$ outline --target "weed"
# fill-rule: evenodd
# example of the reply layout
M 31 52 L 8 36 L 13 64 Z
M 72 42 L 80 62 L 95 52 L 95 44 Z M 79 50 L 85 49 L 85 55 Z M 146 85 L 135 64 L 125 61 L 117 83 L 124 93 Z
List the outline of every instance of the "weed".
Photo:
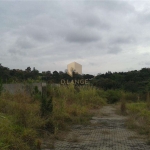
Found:
M 0 80 L 0 96 L 3 90 L 3 85 L 1 77 Z
M 103 92 L 99 92 L 99 90 L 93 87 L 88 86 L 76 87 L 76 88 L 72 85 L 68 86 L 54 87 L 47 86 L 45 90 L 44 88 L 41 96 L 36 86 L 33 91 L 33 89 L 28 89 L 29 93 L 33 92 L 31 96 L 24 93 L 17 93 L 13 95 L 5 92 L 1 93 L 0 98 L 0 149 L 9 150 L 31 150 L 36 149 L 40 150 L 42 146 L 42 142 L 39 138 L 39 131 L 44 133 L 49 136 L 51 133 L 55 136 L 59 135 L 60 131 L 65 131 L 69 129 L 69 125 L 76 124 L 86 124 L 90 120 L 91 116 L 89 109 L 94 108 L 99 108 L 106 104 L 106 100 L 103 94 Z M 80 140 L 78 138 L 75 134 L 71 139 L 72 142 L 76 142 Z M 54 144 L 53 139 L 48 146 L 54 149 Z
M 41 115 L 44 116 L 50 115 L 53 111 L 53 101 L 51 96 L 49 99 L 43 96 L 41 102 Z
M 126 115 L 127 111 L 126 108 L 126 104 L 125 100 L 123 100 L 121 101 L 120 110 L 122 115 Z
M 116 103 L 116 102 L 120 101 L 121 97 L 121 91 L 115 90 L 108 90 L 106 93 L 107 102 L 111 104 Z
M 150 93 L 148 91 L 147 94 L 147 107 L 150 111 Z
M 149 143 L 150 139 L 149 141 L 150 137 L 149 139 L 150 131 L 149 125 L 150 123 L 150 112 L 148 108 L 147 107 L 147 103 L 141 102 L 137 103 L 131 103 L 127 105 L 127 107 L 129 114 L 129 118 L 126 123 L 126 124 L 128 128 L 136 130 L 139 134 L 144 135 L 146 135 L 148 140 L 147 139 L 147 144 L 149 144 L 150 142 Z
M 110 134 L 110 131 L 105 130 L 100 132 L 103 134 Z
M 70 142 L 79 142 L 80 141 L 79 137 L 80 136 L 75 133 L 72 133 L 69 139 L 67 140 Z
M 42 141 L 38 139 L 37 138 L 36 145 L 37 150 L 41 150 Z

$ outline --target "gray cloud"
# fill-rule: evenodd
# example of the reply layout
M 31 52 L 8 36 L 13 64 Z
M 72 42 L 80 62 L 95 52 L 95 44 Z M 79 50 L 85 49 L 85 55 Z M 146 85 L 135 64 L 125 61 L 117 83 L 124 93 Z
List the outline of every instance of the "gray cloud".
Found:
M 107 53 L 113 54 L 117 54 L 121 52 L 123 50 L 119 47 L 115 46 L 112 46 L 108 47 L 108 49 Z
M 67 0 L 59 1 L 24 1 L 22 2 L 17 0 L 12 2 L 0 2 L 0 18 L 1 22 L 0 27 L 0 52 L 1 56 L 4 56 L 1 63 L 11 68 L 24 68 L 27 66 L 35 67 L 41 71 L 44 70 L 65 70 L 67 63 L 74 61 L 81 63 L 84 67 L 84 71 L 90 73 L 95 73 L 107 71 L 119 71 L 128 68 L 139 68 L 144 65 L 149 66 L 149 53 L 150 45 L 149 41 L 150 37 L 150 30 L 149 25 L 150 17 L 149 10 L 150 2 L 134 1 L 121 1 L 117 0 L 115 1 L 111 0 L 107 1 L 93 1 L 91 0 L 87 1 L 83 0 L 79 1 L 65 1 Z M 139 66 L 138 62 L 143 62 L 143 64 Z M 92 66 L 89 71 L 88 65 Z M 98 70 L 99 65 L 102 67 Z
M 18 38 L 16 42 L 16 44 L 19 48 L 24 49 L 29 49 L 34 47 L 36 45 L 34 45 L 32 41 L 31 43 L 31 39 L 20 37 L 22 38 Z
M 17 49 L 11 49 L 9 50 L 8 50 L 10 54 L 15 55 L 21 56 L 25 56 L 27 54 L 25 52 Z
M 88 42 L 92 42 L 97 41 L 101 39 L 97 32 L 92 31 L 83 29 L 79 29 L 76 31 L 71 31 L 71 32 L 67 34 L 66 39 L 67 41 L 72 42 L 83 43 Z
M 146 62 L 145 63 L 146 66 L 150 66 L 150 61 Z
M 90 63 L 89 61 L 89 65 L 94 66 L 98 64 L 91 62 Z
M 78 12 L 81 14 L 73 13 L 71 15 L 72 19 L 73 17 L 73 22 L 79 26 L 83 28 L 83 27 L 94 28 L 106 30 L 110 29 L 111 27 L 106 19 L 100 14 L 95 14 L 93 10 L 93 12 L 85 10 L 86 14 L 83 12 Z
M 136 14 L 136 21 L 140 23 L 140 24 L 147 25 L 150 23 L 150 14 L 149 10 L 143 10 L 139 12 Z
M 115 37 L 112 39 L 113 40 L 109 42 L 112 44 L 133 44 L 131 43 L 135 44 L 136 42 L 136 38 L 131 36 L 125 37 L 123 36 L 125 35 L 123 35 L 119 37 Z

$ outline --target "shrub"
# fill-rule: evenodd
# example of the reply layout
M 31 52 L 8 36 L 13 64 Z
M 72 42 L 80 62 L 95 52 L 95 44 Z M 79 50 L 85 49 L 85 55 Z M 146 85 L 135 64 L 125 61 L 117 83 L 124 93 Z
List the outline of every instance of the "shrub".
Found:
M 124 99 L 129 102 L 131 101 L 132 102 L 136 102 L 140 99 L 139 94 L 135 93 L 127 92 L 122 94 L 124 94 Z
M 106 95 L 107 101 L 110 105 L 111 104 L 118 102 L 121 98 L 122 94 L 121 95 L 121 91 L 115 90 L 108 90 L 107 92 L 106 90 Z
M 0 96 L 1 94 L 3 89 L 3 85 L 1 77 L 0 79 Z
M 125 99 L 121 100 L 120 110 L 122 115 L 126 115 L 127 111 L 126 105 L 126 101 L 124 100 Z
M 48 99 L 44 96 L 43 95 L 41 102 L 41 114 L 42 116 L 46 116 L 50 115 L 53 111 L 53 104 L 52 97 L 48 98 Z
M 138 131 L 139 134 L 144 134 L 148 136 L 147 139 L 148 139 L 148 143 L 149 143 L 150 135 L 149 137 L 150 133 L 150 129 L 149 127 L 150 121 L 150 112 L 148 108 L 147 107 L 147 103 L 141 102 L 137 102 L 139 103 L 131 103 L 127 105 L 127 109 L 130 116 L 129 115 L 130 123 L 129 125 L 129 122 L 129 121 L 127 121 L 127 125 L 131 126 Z

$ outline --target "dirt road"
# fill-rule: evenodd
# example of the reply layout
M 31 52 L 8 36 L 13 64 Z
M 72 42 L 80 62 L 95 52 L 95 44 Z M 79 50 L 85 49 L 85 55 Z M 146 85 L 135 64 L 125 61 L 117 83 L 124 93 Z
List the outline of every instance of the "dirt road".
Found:
M 91 124 L 86 126 L 78 125 L 72 127 L 71 131 L 66 137 L 63 141 L 56 141 L 55 144 L 55 150 L 150 150 L 150 146 L 146 144 L 147 143 L 134 132 L 125 128 L 125 121 L 126 117 L 117 115 L 115 112 L 115 108 L 112 106 L 104 106 L 93 118 L 92 116 Z M 42 150 L 51 150 L 47 148 Z

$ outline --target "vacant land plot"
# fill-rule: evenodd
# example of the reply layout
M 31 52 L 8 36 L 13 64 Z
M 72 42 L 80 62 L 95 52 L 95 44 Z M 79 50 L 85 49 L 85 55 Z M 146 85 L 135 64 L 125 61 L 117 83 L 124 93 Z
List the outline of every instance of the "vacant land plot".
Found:
M 64 139 L 60 141 L 60 140 L 54 142 L 54 147 L 52 148 L 48 147 L 49 144 L 46 140 L 43 146 L 43 150 L 48 150 L 52 149 L 59 150 L 107 150 L 149 150 L 150 146 L 146 144 L 145 138 L 140 136 L 133 131 L 129 130 L 125 127 L 125 123 L 126 117 L 118 115 L 115 112 L 115 108 L 112 106 L 104 106 L 100 111 L 95 114 L 95 117 L 92 117 L 91 124 L 85 126 L 81 125 L 77 125 L 73 126 L 70 132 L 66 135 Z

